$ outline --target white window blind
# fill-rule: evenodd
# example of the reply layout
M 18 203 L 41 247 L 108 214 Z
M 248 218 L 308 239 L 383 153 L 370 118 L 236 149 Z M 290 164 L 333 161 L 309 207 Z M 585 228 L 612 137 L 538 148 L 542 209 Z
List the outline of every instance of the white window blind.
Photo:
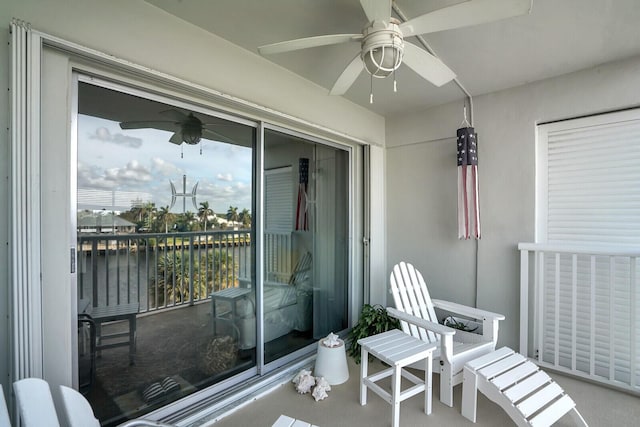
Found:
M 290 232 L 293 228 L 293 170 L 290 166 L 265 171 L 265 230 L 272 232 Z
M 293 228 L 293 168 L 289 166 L 265 171 L 265 255 L 264 272 L 266 280 L 286 283 L 291 272 L 292 254 L 292 246 L 291 235 Z
M 537 181 L 537 243 L 561 244 L 568 248 L 591 248 L 592 252 L 551 251 L 543 253 L 536 271 L 539 282 L 537 300 L 536 326 L 537 330 L 536 345 L 540 361 L 558 368 L 607 383 L 637 390 L 640 383 L 640 302 L 639 257 L 621 253 L 634 253 L 640 246 L 640 110 L 631 110 L 538 126 Z
M 640 110 L 627 111 L 566 121 L 539 126 L 539 135 L 538 204 L 540 220 L 538 242 L 558 243 L 597 244 L 632 246 L 640 246 Z

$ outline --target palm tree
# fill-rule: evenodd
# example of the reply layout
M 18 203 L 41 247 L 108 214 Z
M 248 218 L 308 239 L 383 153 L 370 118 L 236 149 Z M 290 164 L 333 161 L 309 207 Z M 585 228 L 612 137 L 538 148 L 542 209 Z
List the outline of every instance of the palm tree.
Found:
M 183 217 L 186 227 L 187 230 L 191 230 L 192 226 L 192 223 L 196 220 L 196 216 L 193 212 L 189 211 L 188 211 L 183 214 Z
M 157 209 L 154 202 L 147 202 L 143 207 L 143 216 L 144 214 L 143 222 L 145 227 L 148 232 L 152 230 L 153 224 L 157 213 Z
M 227 220 L 234 222 L 237 222 L 238 220 L 238 208 L 236 207 L 230 206 L 227 212 Z
M 175 218 L 174 214 L 170 213 L 169 208 L 170 210 L 169 206 L 163 206 L 158 210 L 157 217 L 157 221 L 164 224 L 165 228 L 165 233 L 168 233 L 168 223 L 173 222 Z
M 251 222 L 252 220 L 250 212 L 245 208 L 240 212 L 239 217 L 239 218 L 243 225 L 243 228 L 250 228 L 251 226 Z
M 200 207 L 198 210 L 198 216 L 200 219 L 204 224 L 204 230 L 206 233 L 208 218 L 215 213 L 213 211 L 209 206 L 209 203 L 210 202 L 206 201 L 200 203 Z
M 189 253 L 184 253 L 177 251 L 168 254 L 158 259 L 156 275 L 152 280 L 153 285 L 151 289 L 151 304 L 155 307 L 160 307 L 187 301 L 192 297 L 196 300 L 204 300 L 212 292 L 226 288 L 238 286 L 237 278 L 238 274 L 238 266 L 234 263 L 233 256 L 225 251 L 216 250 L 201 256 L 196 253 L 192 259 Z

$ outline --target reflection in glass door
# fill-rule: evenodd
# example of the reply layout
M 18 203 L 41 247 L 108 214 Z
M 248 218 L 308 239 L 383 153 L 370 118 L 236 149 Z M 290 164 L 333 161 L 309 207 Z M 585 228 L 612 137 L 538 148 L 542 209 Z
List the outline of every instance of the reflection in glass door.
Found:
M 78 89 L 77 208 L 78 272 L 78 362 L 80 386 L 102 423 L 111 424 L 150 411 L 255 366 L 256 348 L 242 344 L 246 337 L 237 320 L 255 312 L 255 287 L 249 286 L 254 257 L 252 212 L 253 202 L 253 161 L 255 146 L 255 126 L 160 102 L 116 90 L 81 82 Z
M 264 139 L 265 154 L 264 197 L 265 201 L 263 294 L 264 350 L 265 364 L 313 343 L 330 332 L 338 332 L 347 328 L 348 272 L 348 177 L 349 153 L 345 150 L 321 144 L 306 138 L 266 129 Z

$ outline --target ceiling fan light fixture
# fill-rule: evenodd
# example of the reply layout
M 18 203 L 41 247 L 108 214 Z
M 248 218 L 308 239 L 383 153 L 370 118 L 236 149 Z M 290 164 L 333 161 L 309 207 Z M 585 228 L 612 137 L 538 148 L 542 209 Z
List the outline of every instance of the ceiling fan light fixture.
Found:
M 199 143 L 201 139 L 201 130 L 197 129 L 183 129 L 182 135 L 183 139 L 184 142 L 189 145 L 195 145 Z
M 362 44 L 362 58 L 366 71 L 374 77 L 379 78 L 384 78 L 388 76 L 398 69 L 402 63 L 404 51 L 404 43 L 402 35 L 395 20 L 393 20 L 383 29 L 379 29 L 372 26 L 365 30 L 364 38 Z
M 393 45 L 374 48 L 365 53 L 363 57 L 363 62 L 368 73 L 377 78 L 385 78 L 395 71 L 402 64 L 402 52 L 399 46 Z

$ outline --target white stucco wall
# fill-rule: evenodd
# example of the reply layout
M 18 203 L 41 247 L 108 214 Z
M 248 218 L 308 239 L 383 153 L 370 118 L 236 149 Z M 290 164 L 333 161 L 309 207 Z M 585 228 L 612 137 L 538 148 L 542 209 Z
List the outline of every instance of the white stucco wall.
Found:
M 384 145 L 384 119 L 340 97 L 328 96 L 327 91 L 273 64 L 256 54 L 245 51 L 224 40 L 176 18 L 140 0 L 5 0 L 0 2 L 0 88 L 0 129 L 6 130 L 9 125 L 9 97 L 6 89 L 9 85 L 9 24 L 12 17 L 28 22 L 37 30 L 229 95 L 249 102 L 332 130 L 339 134 L 378 145 Z M 6 207 L 0 211 L 0 301 L 0 383 L 7 391 L 9 366 L 8 283 L 8 210 L 9 142 L 7 132 L 0 132 L 0 204 Z
M 534 241 L 535 219 L 535 135 L 537 123 L 640 106 L 640 58 L 602 65 L 602 66 L 491 94 L 474 97 L 474 124 L 478 135 L 480 199 L 482 222 L 482 238 L 477 245 L 478 307 L 505 314 L 507 319 L 500 327 L 500 343 L 517 349 L 519 321 L 519 257 L 517 243 Z M 462 122 L 462 102 L 387 120 L 387 272 L 400 260 L 410 261 L 423 272 L 433 298 L 449 299 L 466 304 L 474 304 L 476 257 L 475 241 L 457 241 L 456 198 L 457 193 L 455 132 Z

